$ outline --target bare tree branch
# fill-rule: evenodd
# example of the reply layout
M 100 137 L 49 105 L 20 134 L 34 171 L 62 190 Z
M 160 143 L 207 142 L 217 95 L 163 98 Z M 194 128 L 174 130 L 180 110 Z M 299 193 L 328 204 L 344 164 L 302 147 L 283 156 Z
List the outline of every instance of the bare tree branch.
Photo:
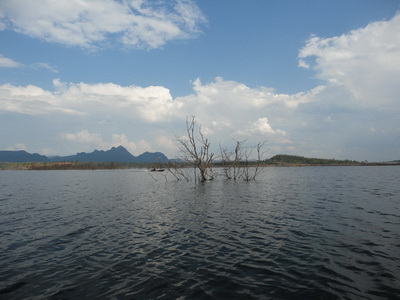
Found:
M 220 147 L 222 164 L 223 174 L 227 179 L 242 179 L 246 181 L 255 180 L 258 175 L 262 172 L 261 163 L 263 159 L 263 154 L 262 150 L 266 142 L 259 142 L 256 146 L 250 147 L 244 147 L 246 140 L 242 141 L 236 141 L 235 147 L 233 151 L 228 151 L 227 148 Z M 256 150 L 256 159 L 251 160 L 252 155 Z
M 199 174 L 199 180 L 202 182 L 213 179 L 214 177 L 211 169 L 214 158 L 214 154 L 210 150 L 210 144 L 209 140 L 205 137 L 201 129 L 201 125 L 196 125 L 196 121 L 194 116 L 192 116 L 190 121 L 187 117 L 186 120 L 186 136 L 177 138 L 179 146 L 180 151 L 182 155 L 182 159 L 191 164 L 198 170 Z M 195 178 L 197 175 L 195 172 Z

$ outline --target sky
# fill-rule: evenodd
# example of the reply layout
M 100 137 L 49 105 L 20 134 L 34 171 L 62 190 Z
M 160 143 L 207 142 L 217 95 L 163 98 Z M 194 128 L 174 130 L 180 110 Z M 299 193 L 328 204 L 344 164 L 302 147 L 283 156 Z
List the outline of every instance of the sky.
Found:
M 279 154 L 299 155 L 308 157 L 383 161 L 400 160 L 400 0 L 192 0 L 0 0 L 0 150 L 24 150 L 45 155 L 69 155 L 84 151 L 105 150 L 122 145 L 135 156 L 147 151 L 161 151 L 169 157 L 179 157 L 177 138 L 184 136 L 186 118 L 194 116 L 211 143 L 213 151 L 218 154 L 220 147 L 233 148 L 236 141 L 245 141 L 249 147 L 265 140 L 266 158 Z

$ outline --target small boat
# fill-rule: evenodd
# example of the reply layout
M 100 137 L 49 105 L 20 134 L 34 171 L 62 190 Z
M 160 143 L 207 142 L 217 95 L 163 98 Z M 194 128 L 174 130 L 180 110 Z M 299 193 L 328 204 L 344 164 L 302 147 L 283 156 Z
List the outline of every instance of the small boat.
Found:
M 166 170 L 161 168 L 160 169 L 152 168 L 148 171 L 153 172 L 163 172 Z

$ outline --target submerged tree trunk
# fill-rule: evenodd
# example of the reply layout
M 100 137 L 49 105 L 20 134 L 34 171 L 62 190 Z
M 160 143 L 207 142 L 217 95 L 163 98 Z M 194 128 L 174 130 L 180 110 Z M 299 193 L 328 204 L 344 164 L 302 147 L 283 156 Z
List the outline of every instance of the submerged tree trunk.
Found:
M 266 142 L 259 142 L 256 146 L 250 147 L 244 147 L 245 141 L 236 141 L 235 149 L 233 151 L 229 151 L 225 148 L 220 147 L 221 149 L 221 156 L 223 168 L 223 173 L 226 178 L 235 180 L 242 179 L 246 181 L 255 180 L 258 175 L 260 174 L 263 169 L 261 168 L 262 158 L 263 154 L 262 149 L 265 143 Z M 256 153 L 256 158 L 251 160 L 252 155 L 255 149 Z
M 194 167 L 198 170 L 199 176 L 199 181 L 204 182 L 204 181 L 213 179 L 213 176 L 211 168 L 214 160 L 214 153 L 211 152 L 210 148 L 210 144 L 209 140 L 205 137 L 201 129 L 201 125 L 196 125 L 196 121 L 193 115 L 190 120 L 186 119 L 186 135 L 182 137 L 177 138 L 182 156 L 183 159 L 187 162 L 194 165 Z M 197 172 L 195 172 L 195 179 L 197 176 Z

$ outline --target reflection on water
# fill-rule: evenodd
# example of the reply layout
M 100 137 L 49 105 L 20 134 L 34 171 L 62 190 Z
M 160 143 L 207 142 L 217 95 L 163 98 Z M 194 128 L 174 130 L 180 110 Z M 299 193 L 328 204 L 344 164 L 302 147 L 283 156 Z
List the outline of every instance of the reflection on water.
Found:
M 236 182 L 219 179 L 201 184 L 160 180 L 156 181 L 145 172 L 133 170 L 91 171 L 0 171 L 0 231 L 1 245 L 0 268 L 0 299 L 27 299 L 48 298 L 52 299 L 103 298 L 132 299 L 393 299 L 400 299 L 400 210 L 399 206 L 400 184 L 400 167 L 388 167 L 336 167 L 270 168 L 255 182 Z

